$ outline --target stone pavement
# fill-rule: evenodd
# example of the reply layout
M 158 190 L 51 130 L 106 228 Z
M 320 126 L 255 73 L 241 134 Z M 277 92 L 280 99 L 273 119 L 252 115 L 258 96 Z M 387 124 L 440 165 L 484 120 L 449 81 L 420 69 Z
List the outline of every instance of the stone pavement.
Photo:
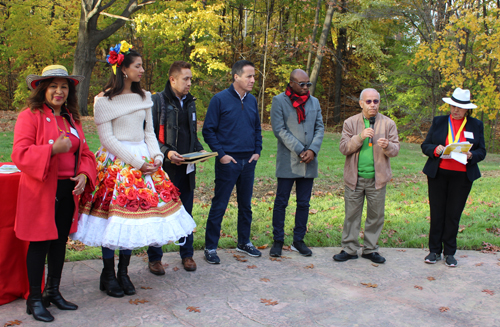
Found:
M 107 296 L 97 288 L 102 264 L 100 260 L 66 263 L 60 289 L 65 298 L 80 305 L 78 311 L 60 311 L 52 305 L 49 309 L 56 319 L 51 325 L 36 321 L 25 313 L 25 300 L 18 300 L 0 307 L 0 325 L 16 320 L 22 321 L 22 326 L 257 326 L 491 326 L 500 326 L 500 263 L 498 255 L 469 251 L 457 251 L 459 266 L 455 268 L 446 267 L 442 260 L 434 265 L 424 264 L 423 259 L 427 253 L 420 249 L 381 249 L 381 254 L 387 258 L 387 263 L 375 266 L 368 260 L 361 258 L 342 263 L 334 262 L 331 257 L 341 248 L 312 248 L 314 256 L 305 258 L 294 252 L 283 251 L 286 258 L 271 262 L 268 249 L 264 250 L 262 258 L 252 258 L 232 250 L 219 250 L 221 265 L 210 265 L 203 260 L 203 251 L 196 251 L 194 257 L 198 267 L 196 272 L 184 272 L 178 253 L 165 253 L 163 262 L 168 265 L 165 276 L 156 276 L 147 271 L 147 265 L 141 257 L 133 257 L 128 271 L 137 289 L 137 295 L 114 298 Z M 133 304 L 130 300 L 144 300 L 148 302 Z M 193 307 L 200 312 L 189 311 L 187 307 Z M 241 262 L 233 255 L 242 255 Z M 483 290 L 494 291 L 492 296 Z

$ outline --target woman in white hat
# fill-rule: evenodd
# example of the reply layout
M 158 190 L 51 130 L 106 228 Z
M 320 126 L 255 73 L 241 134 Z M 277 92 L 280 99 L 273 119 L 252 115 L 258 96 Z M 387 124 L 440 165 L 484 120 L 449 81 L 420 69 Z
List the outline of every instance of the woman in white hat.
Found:
M 432 125 L 425 140 L 421 146 L 423 153 L 429 157 L 422 171 L 428 176 L 428 191 L 431 217 L 429 239 L 429 248 L 430 252 L 425 258 L 425 262 L 431 264 L 441 260 L 441 254 L 444 254 L 445 264 L 450 267 L 455 267 L 458 263 L 454 256 L 457 248 L 457 236 L 461 215 L 474 180 L 481 176 L 477 163 L 483 160 L 486 155 L 483 124 L 480 120 L 470 117 L 472 109 L 478 107 L 470 102 L 470 91 L 456 88 L 451 98 L 443 98 L 443 101 L 450 105 L 450 115 L 438 116 L 433 119 Z M 450 158 L 441 157 L 446 146 L 459 142 L 468 142 L 473 145 L 466 154 L 466 164 Z
M 103 269 L 100 280 L 100 289 L 110 296 L 117 297 L 135 294 L 136 290 L 128 275 L 128 268 L 132 249 L 150 245 L 159 247 L 191 234 L 196 225 L 180 201 L 178 191 L 161 168 L 164 156 L 160 150 L 153 126 L 151 94 L 140 87 L 140 81 L 144 73 L 141 56 L 127 42 L 123 41 L 111 49 L 107 61 L 112 65 L 113 73 L 103 92 L 94 99 L 94 117 L 102 147 L 97 151 L 98 173 L 96 191 L 91 194 L 86 192 L 82 199 L 78 232 L 71 237 L 91 246 L 102 246 Z M 114 251 L 120 249 L 117 276 L 114 267 Z
M 66 67 L 58 65 L 52 65 L 44 68 L 42 75 L 29 75 L 26 80 L 28 86 L 32 91 L 27 101 L 27 107 L 19 115 L 15 127 L 12 160 L 21 171 L 15 226 L 16 237 L 30 242 L 27 257 L 27 268 L 30 291 L 27 301 L 27 313 L 32 314 L 36 320 L 49 322 L 55 319 L 46 308 L 52 303 L 62 310 L 77 310 L 77 305 L 67 301 L 60 294 L 59 287 L 65 256 L 68 233 L 76 231 L 78 220 L 78 199 L 84 190 L 93 191 L 96 174 L 96 161 L 86 142 L 80 121 L 75 86 L 85 77 L 68 75 Z M 42 295 L 41 288 L 46 258 L 48 266 L 47 281 Z

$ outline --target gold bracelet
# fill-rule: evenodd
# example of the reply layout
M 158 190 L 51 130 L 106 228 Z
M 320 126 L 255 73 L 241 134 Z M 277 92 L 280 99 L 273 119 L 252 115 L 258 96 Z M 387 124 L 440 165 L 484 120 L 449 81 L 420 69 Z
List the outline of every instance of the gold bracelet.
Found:
M 77 176 L 83 176 L 85 179 L 85 184 L 86 184 L 88 179 L 86 175 L 84 174 L 80 174 Z

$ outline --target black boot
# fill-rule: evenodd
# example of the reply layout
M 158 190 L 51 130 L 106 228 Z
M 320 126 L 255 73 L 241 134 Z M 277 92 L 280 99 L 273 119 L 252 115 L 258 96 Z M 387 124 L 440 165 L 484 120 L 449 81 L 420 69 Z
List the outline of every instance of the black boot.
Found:
M 30 293 L 26 302 L 27 308 L 26 310 L 27 314 L 33 314 L 34 319 L 45 322 L 50 322 L 54 320 L 54 318 L 48 310 L 44 306 L 42 300 L 41 291 L 41 287 L 40 286 L 36 287 L 30 287 Z
M 54 303 L 60 310 L 75 310 L 79 307 L 76 304 L 69 302 L 64 299 L 59 291 L 60 278 L 48 277 L 46 286 L 42 295 L 42 301 L 45 307 L 49 307 L 50 303 Z
M 128 271 L 127 267 L 129 266 L 131 255 L 124 255 L 120 253 L 119 256 L 119 262 L 118 267 L 117 278 L 118 282 L 126 295 L 132 295 L 136 294 L 136 292 L 135 288 L 130 279 L 128 275 Z
M 106 291 L 107 295 L 114 297 L 123 297 L 124 293 L 117 280 L 115 275 L 114 264 L 114 257 L 106 259 L 103 259 L 104 268 L 103 269 L 100 278 L 100 291 Z

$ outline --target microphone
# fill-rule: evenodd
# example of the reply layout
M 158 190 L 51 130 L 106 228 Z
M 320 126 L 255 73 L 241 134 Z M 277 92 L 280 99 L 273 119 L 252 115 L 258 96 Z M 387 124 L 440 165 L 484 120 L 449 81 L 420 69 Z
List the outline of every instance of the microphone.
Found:
M 370 128 L 372 128 L 373 130 L 375 121 L 375 116 L 371 117 L 369 119 L 370 124 Z M 372 147 L 373 143 L 373 137 L 370 137 L 369 142 L 369 147 Z

